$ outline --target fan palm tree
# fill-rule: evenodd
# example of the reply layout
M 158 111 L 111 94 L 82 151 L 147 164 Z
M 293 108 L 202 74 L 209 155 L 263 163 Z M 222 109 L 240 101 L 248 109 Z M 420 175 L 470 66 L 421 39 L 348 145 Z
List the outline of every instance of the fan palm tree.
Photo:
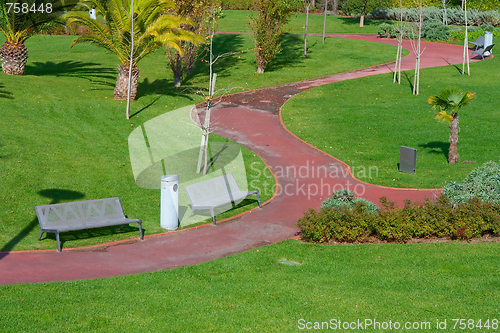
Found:
M 197 44 L 205 41 L 201 35 L 182 29 L 181 25 L 192 23 L 189 19 L 178 16 L 166 14 L 168 9 L 174 7 L 174 2 L 167 0 L 134 0 L 134 9 L 131 0 L 88 0 L 87 4 L 95 8 L 98 16 L 102 16 L 103 22 L 91 19 L 87 13 L 70 13 L 65 16 L 68 20 L 68 25 L 77 24 L 88 28 L 92 33 L 78 37 L 72 42 L 71 47 L 79 43 L 89 42 L 94 43 L 106 49 L 116 56 L 121 63 L 117 68 L 119 72 L 114 92 L 114 99 L 119 100 L 127 100 L 128 80 L 130 61 L 132 61 L 132 74 L 131 99 L 135 99 L 139 74 L 137 63 L 147 55 L 163 44 L 181 51 L 180 41 L 187 41 Z M 131 40 L 132 22 L 131 13 L 134 13 L 133 19 L 134 31 L 134 49 L 131 53 L 132 38 Z
M 28 52 L 24 42 L 33 35 L 37 34 L 44 25 L 52 21 L 62 23 L 58 18 L 57 13 L 68 6 L 74 5 L 77 1 L 65 0 L 10 0 L 2 0 L 0 3 L 0 31 L 5 35 L 6 40 L 0 51 L 0 57 L 2 64 L 2 69 L 5 74 L 14 75 L 23 75 L 28 56 Z
M 440 112 L 434 117 L 437 119 L 450 125 L 450 145 L 448 157 L 448 161 L 451 165 L 459 161 L 459 156 L 457 151 L 458 133 L 460 129 L 458 126 L 459 122 L 459 115 L 458 113 L 461 108 L 469 104 L 471 100 L 475 98 L 475 93 L 469 92 L 464 92 L 459 88 L 455 86 L 449 87 L 442 90 L 439 95 L 429 97 L 428 103 L 432 105 L 434 109 L 439 108 Z

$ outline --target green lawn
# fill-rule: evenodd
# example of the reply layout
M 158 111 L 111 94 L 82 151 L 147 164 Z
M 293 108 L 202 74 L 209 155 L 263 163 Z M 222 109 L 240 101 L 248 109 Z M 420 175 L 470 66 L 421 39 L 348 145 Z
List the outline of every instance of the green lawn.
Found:
M 183 87 L 174 88 L 163 51 L 159 50 L 139 63 L 141 74 L 137 100 L 132 103 L 130 121 L 125 120 L 125 102 L 113 100 L 113 91 L 117 74 L 117 59 L 93 45 L 78 45 L 69 50 L 72 36 L 35 36 L 26 42 L 30 55 L 25 75 L 17 77 L 0 74 L 0 96 L 2 108 L 0 143 L 0 171 L 2 175 L 0 201 L 0 250 L 55 249 L 55 239 L 51 233 L 46 240 L 37 241 L 39 231 L 34 206 L 58 202 L 82 200 L 120 196 L 127 216 L 143 219 L 147 235 L 165 231 L 159 227 L 159 190 L 140 189 L 135 185 L 130 163 L 127 139 L 133 129 L 161 114 L 203 100 L 195 93 L 208 84 L 206 64 L 199 62 L 195 67 L 195 74 L 185 80 Z M 276 85 L 340 72 L 390 61 L 393 50 L 391 46 L 329 38 L 324 45 L 319 38 L 310 38 L 309 58 L 303 59 L 301 36 L 286 35 L 283 44 L 284 51 L 270 64 L 267 73 L 257 75 L 253 52 L 245 52 L 235 56 L 221 59 L 214 67 L 218 75 L 217 83 L 219 88 L 238 88 L 232 91 L 246 90 Z M 112 229 L 64 233 L 65 247 L 82 246 L 138 236 L 137 229 L 132 227 L 121 234 Z M 216 37 L 216 53 L 252 48 L 248 35 L 221 35 Z M 256 177 L 248 166 L 252 163 L 264 164 L 251 151 L 243 149 L 249 180 Z M 252 204 L 221 215 L 219 219 L 233 215 L 256 205 Z M 340 49 L 355 50 L 350 57 L 335 51 Z M 263 201 L 269 199 L 273 193 L 266 191 Z M 268 180 L 262 175 L 262 182 Z
M 0 331 L 5 332 L 216 332 L 290 332 L 310 331 L 300 328 L 308 322 L 329 322 L 333 319 L 349 322 L 370 319 L 378 322 L 419 323 L 429 322 L 432 328 L 417 330 L 425 332 L 437 332 L 436 321 L 447 321 L 445 332 L 455 331 L 453 319 L 489 320 L 490 329 L 475 329 L 480 332 L 495 332 L 499 329 L 491 329 L 493 319 L 499 321 L 500 273 L 498 266 L 499 243 L 475 244 L 459 243 L 402 245 L 398 244 L 330 246 L 306 244 L 290 240 L 202 264 L 163 271 L 95 280 L 0 286 Z M 302 265 L 290 266 L 278 263 L 285 259 Z M 329 332 L 366 331 L 362 330 L 324 330 Z M 390 330 L 366 329 L 370 332 Z
M 379 24 L 389 21 L 381 20 L 377 20 L 365 19 L 363 28 L 359 28 L 359 18 L 344 17 L 338 16 L 327 16 L 326 33 L 377 33 Z M 237 10 L 223 10 L 224 17 L 219 22 L 218 31 L 231 32 L 249 32 L 248 16 L 253 14 L 253 11 Z M 294 16 L 285 29 L 287 32 L 300 33 L 304 33 L 306 14 L 299 13 Z M 324 15 L 310 14 L 309 18 L 308 33 L 322 33 L 323 29 Z
M 294 133 L 304 140 L 352 166 L 354 175 L 365 182 L 394 187 L 441 188 L 446 181 L 460 181 L 473 169 L 490 160 L 498 161 L 500 154 L 500 133 L 497 129 L 500 118 L 498 106 L 498 92 L 500 88 L 500 59 L 495 58 L 471 64 L 471 77 L 460 75 L 461 65 L 421 70 L 420 96 L 412 95 L 410 83 L 413 83 L 413 71 L 402 74 L 402 85 L 392 84 L 392 74 L 382 75 L 335 83 L 305 91 L 285 104 L 282 114 L 285 125 Z M 454 84 L 467 91 L 476 92 L 476 99 L 460 112 L 458 151 L 462 161 L 473 161 L 477 163 L 448 165 L 447 160 L 449 145 L 449 127 L 433 119 L 437 112 L 426 102 L 429 96 L 436 95 L 445 87 Z M 417 174 L 400 173 L 398 169 L 400 145 L 417 148 Z M 378 174 L 372 171 L 372 179 L 361 168 L 378 167 Z

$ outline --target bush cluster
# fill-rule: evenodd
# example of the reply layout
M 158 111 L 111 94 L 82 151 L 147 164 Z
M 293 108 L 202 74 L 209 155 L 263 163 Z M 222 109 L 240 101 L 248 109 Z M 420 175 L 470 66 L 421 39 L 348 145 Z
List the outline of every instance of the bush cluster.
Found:
M 332 240 L 351 243 L 366 242 L 376 239 L 384 241 L 403 243 L 414 238 L 448 237 L 452 239 L 469 239 L 487 234 L 500 236 L 500 205 L 483 201 L 478 198 L 474 198 L 459 205 L 455 205 L 443 193 L 436 200 L 428 199 L 422 204 L 406 201 L 403 208 L 397 208 L 394 203 L 389 201 L 385 198 L 381 198 L 381 207 L 376 214 L 370 214 L 360 204 L 356 204 L 352 210 L 346 207 L 339 209 L 328 207 L 318 210 L 310 209 L 296 224 L 301 230 L 303 239 L 310 242 L 321 243 Z
M 490 161 L 475 169 L 466 177 L 463 183 L 453 182 L 445 185 L 442 192 L 449 198 L 453 204 L 462 204 L 476 197 L 496 205 L 500 204 L 500 163 Z
M 378 208 L 374 203 L 363 198 L 355 197 L 353 192 L 347 189 L 343 189 L 338 191 L 333 192 L 332 196 L 324 201 L 323 202 L 321 207 L 326 208 L 328 207 L 340 209 L 345 207 L 351 210 L 358 204 L 359 208 L 370 214 L 373 214 L 377 212 Z
M 440 40 L 448 40 L 450 37 L 450 28 L 439 20 L 430 20 L 425 22 L 422 33 L 422 36 L 426 39 L 433 41 Z
M 468 29 L 468 41 L 472 41 L 476 40 L 479 36 L 484 36 L 485 32 L 486 31 L 475 29 Z M 465 37 L 465 32 L 459 31 L 452 31 L 450 34 L 450 38 L 454 40 L 461 41 L 463 41 Z M 499 28 L 489 32 L 492 32 L 494 37 L 500 37 L 500 32 Z
M 380 36 L 388 38 L 395 38 L 399 37 L 399 33 L 400 25 L 399 23 L 389 24 L 391 23 L 383 23 L 379 25 L 378 34 Z M 412 39 L 418 38 L 418 37 L 414 32 L 414 31 L 418 31 L 416 27 L 412 30 L 411 26 L 407 24 L 403 24 L 403 38 L 407 38 Z
M 475 9 L 471 9 L 467 11 L 468 25 L 474 25 L 479 26 L 485 24 L 496 26 L 500 25 L 500 14 L 497 10 L 479 11 Z M 371 12 L 373 18 L 377 19 L 394 20 L 398 21 L 400 18 L 400 8 L 377 8 Z M 447 18 L 448 25 L 465 25 L 465 16 L 463 11 L 458 8 L 450 8 L 446 10 Z M 443 11 L 441 8 L 433 7 L 426 7 L 423 11 L 423 21 L 438 20 L 442 22 L 443 20 Z M 418 8 L 409 8 L 407 9 L 403 9 L 403 20 L 410 22 L 418 22 L 420 14 Z

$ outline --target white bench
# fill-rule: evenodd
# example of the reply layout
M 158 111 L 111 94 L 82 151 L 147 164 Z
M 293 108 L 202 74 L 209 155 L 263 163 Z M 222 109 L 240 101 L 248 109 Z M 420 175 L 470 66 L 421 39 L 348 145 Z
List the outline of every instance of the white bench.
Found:
M 39 206 L 35 206 L 35 209 L 41 229 L 40 235 L 38 239 L 39 241 L 44 233 L 55 233 L 59 252 L 61 251 L 60 236 L 58 235 L 62 232 L 119 225 L 123 225 L 131 223 L 139 223 L 140 239 L 143 240 L 142 220 L 126 218 L 119 197 L 101 199 Z
M 216 223 L 214 209 L 220 206 L 238 201 L 252 195 L 256 195 L 260 209 L 262 207 L 260 197 L 260 191 L 241 191 L 238 186 L 234 178 L 233 174 L 228 174 L 184 187 L 184 189 L 191 204 L 191 212 L 189 218 L 195 210 L 206 209 L 210 210 L 214 226 Z

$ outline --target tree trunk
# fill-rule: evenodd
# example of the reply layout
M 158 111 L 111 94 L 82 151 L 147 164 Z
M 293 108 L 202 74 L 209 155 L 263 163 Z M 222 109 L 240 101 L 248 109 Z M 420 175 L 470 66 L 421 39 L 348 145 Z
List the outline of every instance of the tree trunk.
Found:
M 326 26 L 326 22 L 327 10 L 328 0 L 325 0 L 324 15 L 324 22 L 323 31 L 322 40 L 322 44 L 324 44 L 325 36 Z
M 332 8 L 333 15 L 337 15 L 338 7 L 338 0 L 333 0 L 333 10 Z
M 370 0 L 365 0 L 362 8 L 362 11 L 360 19 L 360 27 L 363 27 L 364 25 L 364 19 L 366 10 L 367 2 Z
M 117 67 L 119 73 L 114 91 L 114 100 L 127 100 L 128 86 L 129 70 L 128 66 L 122 66 Z M 137 87 L 139 75 L 139 69 L 136 67 L 132 67 L 131 97 L 131 100 L 135 100 L 137 92 Z
M 309 3 L 306 7 L 306 22 L 305 26 L 304 41 L 304 58 L 308 57 L 307 56 L 307 35 L 308 21 L 310 5 L 312 5 Z
M 176 52 L 175 56 L 176 60 L 175 62 L 174 77 L 174 85 L 175 87 L 179 87 L 181 86 L 182 76 L 182 58 L 179 52 L 178 51 L 174 51 Z
M 458 112 L 454 114 L 452 122 L 450 126 L 450 145 L 448 158 L 449 164 L 454 164 L 459 161 L 459 156 L 457 151 L 458 133 L 460 129 L 458 126 L 459 120 Z
M 0 52 L 0 57 L 2 64 L 2 69 L 5 74 L 12 75 L 23 75 L 25 71 L 25 67 L 27 60 L 28 56 L 28 52 L 26 46 L 22 43 L 17 43 L 13 41 L 6 41 L 3 45 Z

